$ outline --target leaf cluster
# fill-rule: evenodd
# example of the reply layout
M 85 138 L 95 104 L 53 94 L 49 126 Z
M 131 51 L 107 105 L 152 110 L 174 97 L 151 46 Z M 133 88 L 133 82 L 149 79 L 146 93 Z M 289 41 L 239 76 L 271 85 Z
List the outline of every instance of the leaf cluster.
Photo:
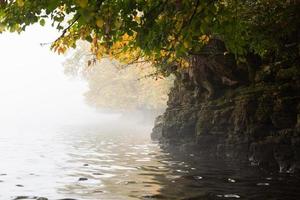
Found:
M 30 24 L 39 23 L 43 27 L 49 18 L 51 25 L 61 31 L 61 36 L 52 44 L 52 48 L 59 53 L 63 53 L 70 47 L 75 48 L 77 40 L 84 40 L 90 42 L 92 53 L 99 59 L 106 56 L 128 63 L 147 61 L 155 65 L 162 74 L 168 75 L 179 67 L 189 67 L 188 59 L 190 55 L 199 54 L 204 54 L 203 47 L 212 39 L 220 39 L 226 44 L 227 52 L 219 52 L 235 54 L 237 59 L 243 59 L 247 54 L 252 53 L 265 57 L 270 57 L 278 59 L 291 59 L 290 48 L 299 49 L 299 43 L 298 39 L 300 21 L 299 12 L 300 8 L 297 0 L 240 0 L 113 0 L 41 0 L 37 1 L 31 0 L 5 0 L 0 2 L 0 32 L 7 30 L 14 32 L 23 32 Z

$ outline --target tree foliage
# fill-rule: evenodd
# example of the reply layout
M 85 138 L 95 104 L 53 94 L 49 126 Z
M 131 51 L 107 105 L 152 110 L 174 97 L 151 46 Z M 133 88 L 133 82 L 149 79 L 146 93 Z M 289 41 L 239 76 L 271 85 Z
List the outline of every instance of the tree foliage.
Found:
M 121 66 L 117 61 L 112 61 L 108 59 L 103 59 L 100 61 L 94 60 L 95 63 L 91 64 L 92 56 L 89 51 L 89 44 L 82 42 L 78 42 L 76 51 L 68 53 L 70 54 L 64 64 L 65 74 L 72 76 L 77 76 L 82 77 L 88 82 L 88 90 L 85 94 L 85 98 L 87 103 L 101 110 L 106 110 L 120 112 L 137 111 L 144 111 L 161 112 L 166 106 L 169 90 L 172 85 L 173 81 L 171 77 L 166 78 L 150 77 L 155 72 L 155 68 L 146 64 L 135 64 L 125 68 Z
M 52 23 L 62 34 L 52 45 L 53 50 L 63 54 L 70 47 L 75 48 L 77 40 L 84 40 L 91 43 L 91 51 L 97 58 L 110 57 L 128 63 L 133 63 L 137 61 L 146 61 L 154 64 L 159 71 L 166 75 L 174 71 L 178 67 L 188 67 L 188 56 L 194 54 L 202 54 L 202 47 L 212 38 L 224 41 L 228 51 L 223 53 L 233 53 L 240 58 L 249 53 L 254 53 L 264 57 L 271 56 L 277 59 L 290 59 L 289 54 L 282 55 L 287 48 L 297 46 L 299 30 L 299 1 L 295 0 L 197 0 L 41 0 L 37 1 L 31 0 L 0 0 L 0 31 L 7 30 L 21 32 L 29 25 L 35 23 L 45 24 L 46 19 L 50 18 Z

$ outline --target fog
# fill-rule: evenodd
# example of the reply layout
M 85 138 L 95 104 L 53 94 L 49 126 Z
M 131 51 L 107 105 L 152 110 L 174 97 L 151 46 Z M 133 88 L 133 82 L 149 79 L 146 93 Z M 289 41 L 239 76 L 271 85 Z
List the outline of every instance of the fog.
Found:
M 50 127 L 77 124 L 94 124 L 100 122 L 118 119 L 118 115 L 103 114 L 97 113 L 93 108 L 86 106 L 82 95 L 86 89 L 86 82 L 76 79 L 70 79 L 64 75 L 62 64 L 65 57 L 51 52 L 49 45 L 41 46 L 40 43 L 48 43 L 54 41 L 60 34 L 50 27 L 41 28 L 37 25 L 29 28 L 22 34 L 8 33 L 0 34 L 0 119 L 1 129 L 6 128 L 22 129 L 37 127 Z
M 145 154 L 135 158 L 131 155 L 136 151 L 133 147 L 146 151 L 144 145 L 150 145 L 150 126 L 137 126 L 133 123 L 124 123 L 120 114 L 103 113 L 97 112 L 95 108 L 86 105 L 83 94 L 88 90 L 86 81 L 68 77 L 64 73 L 63 63 L 67 57 L 50 52 L 49 45 L 41 47 L 40 43 L 46 43 L 54 41 L 60 35 L 50 27 L 42 28 L 34 25 L 21 35 L 10 33 L 0 34 L 0 152 L 1 156 L 0 169 L 0 199 L 22 199 L 26 196 L 30 199 L 38 199 L 34 196 L 44 196 L 50 199 L 91 199 L 99 199 L 99 193 L 92 192 L 99 190 L 99 186 L 104 186 L 105 178 L 124 173 L 123 169 L 131 169 L 130 166 L 133 161 L 145 158 Z M 107 171 L 104 177 L 92 179 L 90 170 L 100 173 L 101 168 Z M 91 183 L 90 187 L 80 186 L 78 181 L 81 176 L 87 176 L 89 180 L 82 182 Z M 115 179 L 111 183 L 107 183 L 106 190 L 114 191 L 116 187 L 114 183 L 120 180 Z M 126 151 L 130 153 L 130 160 L 124 155 Z M 156 148 L 156 146 L 149 146 L 149 148 Z M 86 171 L 87 166 L 92 167 Z

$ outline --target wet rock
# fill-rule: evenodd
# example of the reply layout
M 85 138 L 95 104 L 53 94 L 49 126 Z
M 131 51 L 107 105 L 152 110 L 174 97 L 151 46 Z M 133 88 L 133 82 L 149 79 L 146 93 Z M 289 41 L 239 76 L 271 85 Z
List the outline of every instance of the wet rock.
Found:
M 30 199 L 39 200 L 49 200 L 47 198 L 34 196 L 18 196 L 13 199 L 14 200 L 26 200 Z
M 65 198 L 61 199 L 57 199 L 60 200 L 76 200 L 78 199 L 68 198 Z
M 87 181 L 88 179 L 89 178 L 82 177 L 77 180 L 79 181 Z
M 290 145 L 279 144 L 275 150 L 274 151 L 274 156 L 278 164 L 279 168 L 279 172 L 284 173 L 289 173 L 294 172 L 295 165 L 294 161 L 294 152 L 292 148 L 290 148 Z
M 18 184 L 15 186 L 20 187 L 24 187 L 24 185 Z
M 289 81 L 295 79 L 293 80 L 298 80 L 300 76 L 300 72 L 299 67 L 298 67 L 294 66 L 296 67 L 285 68 L 279 69 L 276 75 L 276 80 L 279 81 Z
M 293 109 L 296 107 L 296 103 L 295 100 L 291 99 L 286 99 L 279 98 L 281 99 L 277 99 L 274 103 L 273 112 L 271 116 L 271 119 L 274 126 L 279 129 L 285 129 L 290 128 L 295 126 L 297 122 L 297 113 L 296 109 Z
M 251 85 L 236 78 L 239 82 L 238 86 L 223 85 L 219 80 L 220 74 L 210 77 L 209 73 L 203 83 L 203 73 L 201 76 L 201 66 L 193 65 L 190 73 L 184 70 L 178 72 L 174 85 L 169 94 L 168 106 L 164 114 L 157 118 L 152 133 L 152 139 L 159 140 L 162 147 L 184 151 L 195 150 L 202 155 L 207 155 L 220 158 L 238 160 L 242 162 L 248 161 L 252 164 L 272 171 L 277 170 L 284 173 L 292 173 L 300 170 L 300 93 L 299 66 L 292 67 L 276 66 L 265 64 L 264 66 L 257 66 L 253 84 Z M 222 62 L 214 60 L 210 63 L 208 59 L 204 59 L 206 67 L 213 71 L 212 66 L 216 66 L 216 61 L 222 73 L 226 71 L 223 67 L 228 65 Z M 210 81 L 212 92 L 202 85 L 206 81 Z M 213 93 L 210 98 L 207 98 L 208 93 Z M 231 65 L 232 73 L 234 75 L 234 69 Z M 232 81 L 235 78 L 231 76 Z
M 93 191 L 93 193 L 104 193 L 104 191 L 100 190 L 97 190 Z
M 102 173 L 101 173 L 96 172 L 91 174 L 95 175 L 103 175 L 103 173 Z
M 14 200 L 19 200 L 28 199 L 32 199 L 32 197 L 26 196 L 18 196 L 13 199 Z
M 144 199 L 150 199 L 148 200 L 153 199 L 166 199 L 164 195 L 158 194 L 155 194 L 151 195 L 145 195 L 141 197 Z
M 259 143 L 255 143 L 255 142 L 250 145 L 250 155 L 249 159 L 252 165 L 257 165 L 264 168 L 274 168 L 278 165 L 276 165 L 276 161 L 273 154 L 274 150 L 274 146 L 271 142 Z
M 155 125 L 152 131 L 151 135 L 151 139 L 154 140 L 158 140 L 162 138 L 162 129 L 164 121 L 163 116 L 162 115 L 158 116 L 155 120 Z
M 68 198 L 65 198 L 61 199 L 57 199 L 60 200 L 76 200 L 78 199 Z

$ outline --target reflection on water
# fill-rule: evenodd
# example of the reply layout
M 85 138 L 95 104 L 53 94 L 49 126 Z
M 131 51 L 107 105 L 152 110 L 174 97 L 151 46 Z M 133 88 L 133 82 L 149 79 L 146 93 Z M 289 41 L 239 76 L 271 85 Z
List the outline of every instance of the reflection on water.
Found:
M 80 127 L 67 127 L 51 131 L 42 130 L 36 131 L 18 131 L 13 133 L 0 131 L 0 200 L 19 199 L 33 199 L 39 197 L 45 197 L 49 199 L 67 199 L 97 200 L 102 199 L 106 200 L 157 199 L 264 199 L 300 199 L 299 184 L 299 179 L 287 175 L 267 174 L 250 167 L 239 168 L 233 164 L 215 160 L 199 159 L 194 153 L 173 153 L 161 150 L 157 144 L 150 141 L 149 136 L 142 131 L 134 128 L 129 129 L 117 128 L 111 131 L 92 126 Z

